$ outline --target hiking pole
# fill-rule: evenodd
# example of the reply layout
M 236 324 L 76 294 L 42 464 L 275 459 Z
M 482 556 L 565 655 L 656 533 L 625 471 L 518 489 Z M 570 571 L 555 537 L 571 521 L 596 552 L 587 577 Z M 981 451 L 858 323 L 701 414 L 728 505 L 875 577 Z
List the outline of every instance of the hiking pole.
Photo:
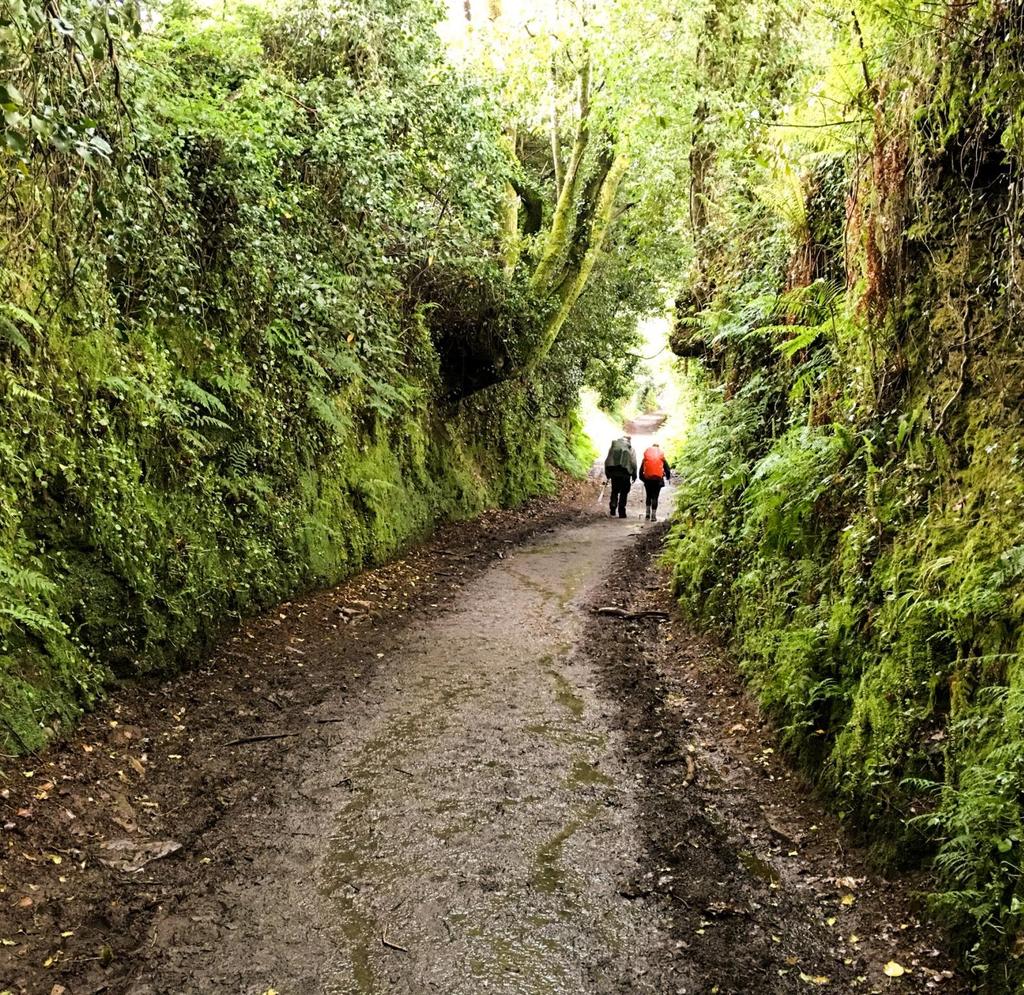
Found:
M 598 498 L 596 503 L 601 504 L 603 500 L 603 496 L 608 483 L 607 478 L 602 485 L 599 493 Z

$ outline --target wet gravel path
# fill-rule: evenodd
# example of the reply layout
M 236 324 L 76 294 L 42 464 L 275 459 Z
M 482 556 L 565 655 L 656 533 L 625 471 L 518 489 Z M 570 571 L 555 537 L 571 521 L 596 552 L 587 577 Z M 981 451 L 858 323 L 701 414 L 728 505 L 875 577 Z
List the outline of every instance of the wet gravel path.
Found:
M 640 521 L 635 491 L 629 521 L 602 517 L 590 495 L 582 512 L 553 511 L 533 523 L 467 526 L 404 560 L 338 589 L 282 608 L 225 643 L 215 665 L 153 690 L 125 693 L 39 768 L 51 789 L 15 797 L 17 844 L 7 846 L 3 885 L 10 900 L 1 912 L 0 991 L 153 995 L 280 995 L 668 993 L 676 995 L 962 991 L 931 946 L 940 941 L 839 845 L 840 834 L 769 750 L 732 741 L 758 721 L 718 658 L 676 622 L 594 615 L 598 605 L 665 611 L 664 579 L 653 565 L 663 528 Z M 172 840 L 180 848 L 131 872 L 106 864 L 110 840 Z M 910 968 L 899 980 L 884 977 L 881 964 L 896 955 Z M 785 825 L 772 806 L 797 814 Z
M 381 640 L 377 674 L 344 704 L 324 700 L 316 715 L 328 719 L 343 707 L 350 721 L 330 725 L 329 739 L 314 762 L 306 764 L 274 849 L 257 857 L 257 867 L 218 893 L 195 897 L 156 923 L 160 951 L 131 992 L 262 991 L 263 979 L 282 993 L 494 993 L 667 992 L 671 970 L 657 967 L 668 925 L 631 897 L 643 851 L 632 768 L 610 717 L 615 705 L 599 694 L 593 665 L 577 652 L 588 597 L 644 522 L 601 519 L 555 531 L 510 552 L 463 591 L 457 608 Z M 190 943 L 195 922 L 217 925 L 216 943 Z M 254 951 L 274 936 L 272 961 Z
M 411 632 L 388 652 L 395 662 L 367 705 L 367 719 L 338 740 L 335 755 L 353 781 L 352 796 L 337 814 L 319 879 L 328 922 L 343 924 L 337 949 L 325 969 L 326 992 L 652 992 L 666 990 L 649 963 L 661 941 L 660 922 L 619 895 L 636 875 L 640 845 L 630 773 L 621 743 L 607 721 L 608 704 L 596 694 L 593 670 L 575 651 L 582 622 L 580 601 L 636 526 L 602 521 L 542 538 L 513 553 L 475 583 L 459 609 Z

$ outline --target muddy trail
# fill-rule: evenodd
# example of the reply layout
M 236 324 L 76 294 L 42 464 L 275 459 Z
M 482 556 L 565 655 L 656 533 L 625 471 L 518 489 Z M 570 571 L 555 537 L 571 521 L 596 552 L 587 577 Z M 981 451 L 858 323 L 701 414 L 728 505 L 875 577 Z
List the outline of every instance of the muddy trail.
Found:
M 573 505 L 550 502 L 450 529 L 397 563 L 276 610 L 226 639 L 205 665 L 169 683 L 123 689 L 69 741 L 45 757 L 4 763 L 0 991 L 80 995 L 103 992 L 143 995 L 304 993 L 729 993 L 966 991 L 940 951 L 944 943 L 913 912 L 914 880 L 879 880 L 781 759 L 724 657 L 673 618 L 656 554 L 666 526 L 644 523 L 637 487 L 627 521 L 608 518 L 592 488 Z

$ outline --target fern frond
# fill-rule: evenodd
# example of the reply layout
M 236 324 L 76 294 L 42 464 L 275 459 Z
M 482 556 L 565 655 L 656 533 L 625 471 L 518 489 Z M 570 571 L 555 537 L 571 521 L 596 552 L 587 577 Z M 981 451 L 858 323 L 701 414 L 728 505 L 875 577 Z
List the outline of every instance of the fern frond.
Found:
M 207 412 L 214 412 L 221 415 L 229 416 L 228 409 L 221 399 L 187 377 L 180 377 L 176 384 L 179 391 L 189 400 Z

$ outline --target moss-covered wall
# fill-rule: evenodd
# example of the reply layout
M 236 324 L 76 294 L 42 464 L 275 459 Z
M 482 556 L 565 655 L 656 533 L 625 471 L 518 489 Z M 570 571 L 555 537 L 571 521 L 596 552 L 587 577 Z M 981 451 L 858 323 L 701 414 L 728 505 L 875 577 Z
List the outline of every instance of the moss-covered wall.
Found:
M 530 385 L 509 375 L 542 316 L 538 303 L 504 272 L 498 209 L 510 164 L 496 109 L 479 85 L 447 64 L 435 28 L 436 6 L 420 0 L 354 0 L 343 17 L 324 19 L 300 2 L 272 14 L 240 6 L 215 19 L 179 3 L 143 31 L 133 6 L 67 5 L 58 35 L 32 4 L 12 6 L 0 49 L 0 107 L 0 510 L 0 750 L 35 750 L 98 697 L 107 679 L 177 666 L 234 619 L 306 586 L 328 583 L 388 556 L 442 518 L 468 516 L 489 505 L 516 503 L 554 486 L 548 460 L 571 466 L 579 438 L 572 419 L 581 362 L 540 369 Z
M 933 867 L 932 909 L 951 927 L 980 986 L 994 992 L 1016 991 L 1024 981 L 1020 955 L 1024 942 L 1024 546 L 1024 339 L 1021 334 L 1022 164 L 1021 62 L 1024 34 L 1019 5 L 980 2 L 951 8 L 942 32 L 928 35 L 880 80 L 871 156 L 849 161 L 834 204 L 823 208 L 816 178 L 808 179 L 807 223 L 833 229 L 824 240 L 847 245 L 808 286 L 784 284 L 778 258 L 753 289 L 723 286 L 716 307 L 741 318 L 706 356 L 704 419 L 680 459 L 683 488 L 669 548 L 677 593 L 686 610 L 732 639 L 742 668 L 796 760 L 829 792 L 843 817 L 870 840 L 880 861 Z M 845 288 L 827 277 L 837 266 L 848 268 Z
M 564 438 L 567 430 L 545 413 L 538 397 L 520 386 L 494 387 L 453 406 L 429 394 L 401 417 L 380 418 L 312 454 L 288 435 L 312 431 L 299 417 L 276 434 L 264 460 L 227 469 L 196 441 L 171 476 L 153 472 L 153 464 L 167 464 L 154 450 L 171 444 L 157 424 L 149 434 L 137 430 L 144 414 L 128 399 L 142 388 L 124 380 L 116 348 L 101 352 L 122 374 L 118 395 L 93 389 L 116 375 L 101 366 L 88 379 L 78 367 L 77 392 L 70 393 L 59 369 L 50 368 L 50 383 L 36 382 L 19 408 L 9 392 L 0 446 L 17 453 L 18 479 L 7 480 L 0 582 L 7 621 L 0 657 L 0 715 L 8 748 L 36 749 L 94 700 L 111 676 L 137 674 L 178 665 L 232 621 L 301 588 L 329 583 L 387 557 L 443 519 L 469 516 L 489 506 L 513 504 L 553 488 L 547 440 Z M 223 421 L 238 417 L 237 399 L 223 395 Z M 253 395 L 251 404 L 263 408 L 267 400 Z

